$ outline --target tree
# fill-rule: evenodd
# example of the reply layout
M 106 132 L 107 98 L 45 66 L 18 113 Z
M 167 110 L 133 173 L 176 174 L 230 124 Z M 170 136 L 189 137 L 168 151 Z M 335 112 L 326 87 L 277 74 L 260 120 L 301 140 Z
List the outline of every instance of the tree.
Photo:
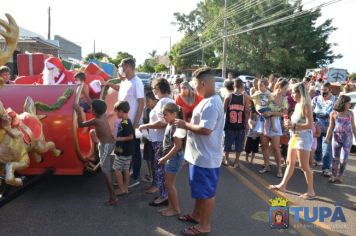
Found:
M 168 70 L 167 66 L 163 64 L 158 64 L 154 66 L 154 71 L 157 72 L 167 72 Z
M 119 51 L 116 56 L 115 58 L 110 60 L 111 63 L 116 65 L 117 66 L 121 63 L 122 59 L 129 58 L 135 58 L 132 55 L 126 52 L 123 52 Z
M 137 70 L 140 72 L 144 72 L 151 73 L 155 72 L 155 69 L 151 59 L 146 59 L 143 64 L 138 66 Z
M 110 60 L 110 58 L 107 54 L 100 52 L 96 52 L 98 53 L 93 54 L 95 53 L 91 53 L 86 56 L 85 61 L 86 62 L 87 62 L 92 59 L 100 60 L 104 58 L 105 57 L 109 58 Z
M 337 29 L 332 26 L 332 20 L 327 20 L 316 27 L 316 22 L 321 15 L 320 9 L 309 11 L 303 11 L 301 0 L 290 1 L 280 0 L 252 1 L 248 0 L 238 1 L 239 6 L 227 11 L 227 25 L 228 35 L 227 60 L 227 67 L 250 73 L 268 74 L 276 71 L 287 76 L 302 76 L 307 68 L 315 68 L 325 66 L 331 63 L 342 55 L 335 55 L 331 48 L 333 44 L 328 42 L 329 35 Z M 176 23 L 180 31 L 185 33 L 185 37 L 177 44 L 182 45 L 174 56 L 180 60 L 193 61 L 195 53 L 189 54 L 186 53 L 216 39 L 216 43 L 212 43 L 203 50 L 211 53 L 205 56 L 207 62 L 212 58 L 219 58 L 213 62 L 221 62 L 222 54 L 223 17 L 224 0 L 206 0 L 199 3 L 196 8 L 190 14 L 183 14 L 175 13 Z M 248 30 L 275 19 L 290 16 L 296 13 L 303 13 L 302 17 L 294 17 L 285 22 L 271 26 L 253 30 L 245 33 L 238 33 L 244 30 Z

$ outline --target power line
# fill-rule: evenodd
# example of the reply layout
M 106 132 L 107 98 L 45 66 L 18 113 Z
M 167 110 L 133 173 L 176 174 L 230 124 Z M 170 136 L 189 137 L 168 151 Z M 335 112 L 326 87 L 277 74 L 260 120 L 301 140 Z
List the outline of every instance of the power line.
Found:
M 313 8 L 311 8 L 307 10 L 303 10 L 301 11 L 288 16 L 282 17 L 278 19 L 274 20 L 271 21 L 248 29 L 242 29 L 249 26 L 247 25 L 243 26 L 234 30 L 237 32 L 228 32 L 227 38 L 228 37 L 229 37 L 237 35 L 259 29 L 263 28 L 282 23 L 288 21 L 292 19 L 296 19 L 303 16 L 308 13 L 339 2 L 344 0 L 332 0 L 325 3 L 323 3 Z M 219 36 L 221 37 L 216 37 L 212 39 L 200 47 L 198 48 L 185 53 L 180 54 L 181 58 L 182 57 L 189 55 L 205 48 L 212 45 L 222 39 L 223 37 Z

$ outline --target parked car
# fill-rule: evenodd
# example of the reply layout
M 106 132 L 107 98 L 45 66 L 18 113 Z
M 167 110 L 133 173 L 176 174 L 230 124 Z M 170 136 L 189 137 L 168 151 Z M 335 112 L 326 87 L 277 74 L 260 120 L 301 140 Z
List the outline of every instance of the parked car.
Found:
M 135 74 L 142 80 L 142 81 L 144 85 L 145 90 L 146 89 L 150 89 L 151 87 L 151 75 L 149 73 L 139 72 Z
M 216 92 L 220 92 L 221 90 L 224 86 L 224 82 L 225 78 L 216 76 L 215 79 L 215 90 Z
M 254 76 L 248 75 L 241 75 L 237 77 L 243 81 L 243 83 L 246 83 L 247 81 L 254 82 L 252 81 L 256 78 Z

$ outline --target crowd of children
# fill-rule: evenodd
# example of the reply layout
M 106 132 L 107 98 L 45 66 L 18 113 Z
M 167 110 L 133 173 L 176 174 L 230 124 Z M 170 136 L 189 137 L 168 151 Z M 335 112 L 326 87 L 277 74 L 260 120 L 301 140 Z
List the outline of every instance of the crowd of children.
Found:
M 277 177 L 283 178 L 282 183 L 271 188 L 285 191 L 288 180 L 292 176 L 296 157 L 302 158 L 302 166 L 308 185 L 308 192 L 301 195 L 307 199 L 315 196 L 313 185 L 311 167 L 319 164 L 323 159 L 323 174 L 330 177 L 330 183 L 342 182 L 353 137 L 356 132 L 353 115 L 350 109 L 350 97 L 342 95 L 337 99 L 331 94 L 329 84 L 314 84 L 308 80 L 298 83 L 291 80 L 258 78 L 253 83 L 254 87 L 246 89 L 240 79 L 226 81 L 227 91 L 223 103 L 215 93 L 215 85 L 213 73 L 207 69 L 201 69 L 195 74 L 194 89 L 187 81 L 180 81 L 175 85 L 179 88 L 174 101 L 171 97 L 171 88 L 167 80 L 159 78 L 152 81 L 152 91 L 145 93 L 145 107 L 143 113 L 143 124 L 136 126 L 130 118 L 130 103 L 122 100 L 116 104 L 114 110 L 120 122 L 113 136 L 107 120 L 105 102 L 95 99 L 89 102 L 84 94 L 79 105 L 73 106 L 77 113 L 79 127 L 94 127 L 96 137 L 99 143 L 100 165 L 105 177 L 110 196 L 106 204 L 115 205 L 118 200 L 117 196 L 127 194 L 129 190 L 130 167 L 136 154 L 135 139 L 135 127 L 143 133 L 143 157 L 147 164 L 147 173 L 142 180 L 152 183 L 145 192 L 152 193 L 159 191 L 159 196 L 148 204 L 152 206 L 168 206 L 158 211 L 164 216 L 175 216 L 181 213 L 175 182 L 177 174 L 183 165 L 184 159 L 190 164 L 190 183 L 192 196 L 200 207 L 194 209 L 193 213 L 181 216 L 180 220 L 197 223 L 197 228 L 187 228 L 185 233 L 200 232 L 209 232 L 211 212 L 210 205 L 214 198 L 219 174 L 218 170 L 221 164 L 229 166 L 229 153 L 235 152 L 234 168 L 239 167 L 240 155 L 245 150 L 247 162 L 253 163 L 261 143 L 264 160 L 264 165 L 260 173 L 270 172 L 269 155 L 272 147 L 276 159 L 277 169 Z M 83 116 L 84 109 L 91 109 L 94 119 L 85 120 Z M 281 169 L 281 153 L 285 160 L 286 172 L 283 177 Z M 224 131 L 223 157 L 218 147 Z M 310 87 L 320 90 L 310 98 Z M 118 190 L 115 191 L 112 183 L 113 175 L 118 185 Z M 333 158 L 328 159 L 328 147 L 332 149 Z M 210 184 L 202 191 L 204 181 Z M 110 155 L 115 152 L 115 158 L 111 160 Z M 208 208 L 205 210 L 201 209 L 205 203 Z M 83 81 L 80 74 L 77 81 Z

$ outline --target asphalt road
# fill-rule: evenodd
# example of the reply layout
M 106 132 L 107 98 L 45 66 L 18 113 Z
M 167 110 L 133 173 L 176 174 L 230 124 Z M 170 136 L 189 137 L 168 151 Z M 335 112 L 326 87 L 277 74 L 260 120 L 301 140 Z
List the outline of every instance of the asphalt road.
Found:
M 155 195 L 145 194 L 146 183 L 133 188 L 129 195 L 121 197 L 118 205 L 113 207 L 104 206 L 107 195 L 103 177 L 100 173 L 95 175 L 73 176 L 48 176 L 22 195 L 0 208 L 0 235 L 128 235 L 132 236 L 161 235 L 179 235 L 181 230 L 191 225 L 179 221 L 174 217 L 166 218 L 159 215 L 156 208 L 148 206 L 148 202 L 152 200 Z M 295 235 L 356 235 L 356 205 L 356 158 L 353 154 L 349 161 L 344 184 L 330 185 L 325 177 L 321 177 L 319 168 L 315 168 L 315 187 L 318 197 L 313 201 L 300 200 L 296 194 L 305 192 L 305 182 L 300 170 L 296 171 L 288 188 L 289 192 L 284 195 L 293 205 L 304 206 L 325 206 L 335 209 L 335 203 L 341 205 L 347 221 L 346 223 L 330 223 L 329 219 L 324 222 L 313 224 L 290 222 L 290 227 L 285 230 L 270 229 L 268 221 L 269 199 L 280 195 L 266 188 L 268 184 L 274 184 L 280 181 L 271 173 L 261 175 L 257 173 L 262 162 L 260 157 L 256 159 L 254 165 L 242 161 L 243 165 L 237 169 L 222 167 L 221 176 L 213 218 L 211 235 L 282 235 L 286 234 Z M 193 206 L 193 202 L 190 196 L 188 181 L 188 170 L 185 166 L 178 175 L 177 186 L 183 213 L 189 213 Z

